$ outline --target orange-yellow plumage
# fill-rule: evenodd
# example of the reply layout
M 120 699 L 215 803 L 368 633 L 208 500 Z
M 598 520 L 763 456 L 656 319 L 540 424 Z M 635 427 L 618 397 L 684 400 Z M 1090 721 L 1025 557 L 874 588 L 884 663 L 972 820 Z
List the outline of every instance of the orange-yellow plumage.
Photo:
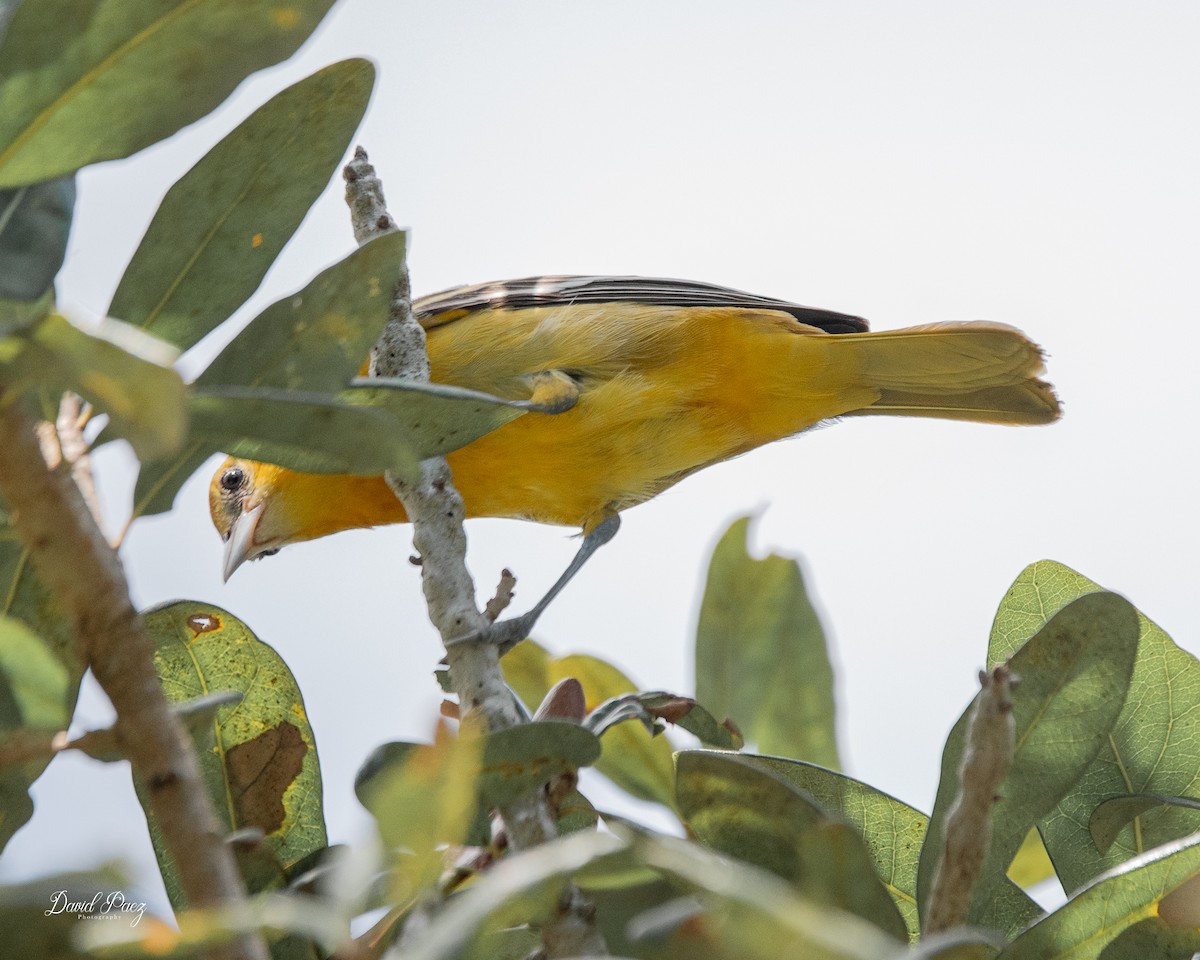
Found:
M 1039 349 L 1014 329 L 997 324 L 963 323 L 884 332 L 831 332 L 800 321 L 804 308 L 774 309 L 761 305 L 646 303 L 633 298 L 581 303 L 564 296 L 560 302 L 513 307 L 481 297 L 470 306 L 425 313 L 432 379 L 513 399 L 529 399 L 537 373 L 557 370 L 578 388 L 578 401 L 570 411 L 553 415 L 527 414 L 447 457 L 468 516 L 514 517 L 590 528 L 609 512 L 638 504 L 700 468 L 799 432 L 827 418 L 861 414 L 915 415 L 1007 423 L 1046 423 L 1056 418 L 1060 409 L 1051 389 L 1037 378 L 1043 368 Z M 247 479 L 244 491 L 222 491 L 221 480 L 228 463 L 214 477 L 211 499 L 215 523 L 225 533 L 233 512 L 264 504 L 257 541 L 266 549 L 350 528 L 404 521 L 404 511 L 381 478 L 298 474 L 278 467 L 240 462 Z M 813 310 L 815 324 L 826 316 Z

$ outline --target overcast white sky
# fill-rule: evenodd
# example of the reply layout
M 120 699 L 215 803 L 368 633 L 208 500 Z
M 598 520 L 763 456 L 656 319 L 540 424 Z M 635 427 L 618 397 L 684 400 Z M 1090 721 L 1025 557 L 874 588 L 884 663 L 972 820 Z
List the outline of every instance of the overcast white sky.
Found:
M 359 137 L 382 174 L 393 215 L 412 228 L 410 261 L 415 291 L 537 273 L 629 273 L 705 280 L 866 316 L 879 329 L 939 321 L 986 318 L 1019 326 L 1044 346 L 1067 414 L 1055 427 L 1018 429 L 915 420 L 853 419 L 705 471 L 627 515 L 621 532 L 543 619 L 536 635 L 556 652 L 592 652 L 615 661 L 647 687 L 691 690 L 690 648 L 708 551 L 732 517 L 758 511 L 757 547 L 800 556 L 834 646 L 842 750 L 848 771 L 927 811 L 932 804 L 943 737 L 973 693 L 995 606 L 1027 562 L 1056 558 L 1128 597 L 1186 648 L 1199 652 L 1195 413 L 1198 325 L 1200 6 L 1179 2 L 868 3 L 786 2 L 432 3 L 344 0 L 294 62 L 250 80 L 216 116 L 129 161 L 86 170 L 60 298 L 77 312 L 102 312 L 163 192 L 192 162 L 276 90 L 344 56 L 371 56 L 381 68 L 378 88 Z M 441 696 L 429 673 L 441 652 L 425 616 L 407 528 L 355 533 L 292 548 L 221 583 L 219 542 L 206 517 L 207 469 L 185 487 L 173 514 L 138 522 L 122 551 L 140 605 L 186 596 L 234 611 L 285 657 L 303 689 L 321 753 L 331 840 L 353 840 L 368 828 L 350 788 L 355 769 L 379 741 L 428 737 Z M 152 855 L 125 767 L 65 757 L 36 786 L 37 814 L 0 859 L 0 876 L 10 879 L 120 856 L 153 880 Z M 486 592 L 506 564 L 520 576 L 518 606 L 539 595 L 575 551 L 569 530 L 492 520 L 469 522 L 472 569 Z M 239 319 L 243 322 L 354 246 L 336 182 Z M 114 529 L 129 506 L 130 459 L 114 447 L 95 458 Z M 89 690 L 76 720 L 83 727 L 106 723 L 107 704 Z

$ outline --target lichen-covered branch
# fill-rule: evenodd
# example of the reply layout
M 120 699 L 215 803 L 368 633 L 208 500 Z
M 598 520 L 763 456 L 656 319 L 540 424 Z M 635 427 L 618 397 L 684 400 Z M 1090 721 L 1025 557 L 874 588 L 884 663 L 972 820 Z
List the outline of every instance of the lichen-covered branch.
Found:
M 105 540 L 83 496 L 67 471 L 48 468 L 33 425 L 14 398 L 0 396 L 0 489 L 9 507 L 17 533 L 30 550 L 33 566 L 73 626 L 79 660 L 90 668 L 115 708 L 117 738 L 138 776 L 145 782 L 152 811 L 175 862 L 190 906 L 201 907 L 235 904 L 245 899 L 244 886 L 211 808 L 190 741 L 167 702 L 153 664 L 154 645 L 130 599 L 127 581 L 120 560 Z M 265 960 L 267 953 L 259 937 L 247 937 L 209 952 L 213 957 Z
M 431 619 L 446 646 L 451 681 L 464 716 L 477 717 L 491 730 L 503 729 L 522 721 L 499 667 L 499 648 L 486 639 L 492 621 L 477 606 L 474 583 L 467 569 L 463 501 L 454 486 L 446 459 L 440 456 L 423 462 L 415 483 L 390 473 L 386 479 L 404 506 L 413 526 L 413 543 L 420 556 L 423 587 Z M 429 366 L 424 331 L 413 314 L 407 266 L 401 269 L 384 331 L 371 355 L 371 375 L 429 381 Z M 398 228 L 386 209 L 381 183 L 361 146 L 344 171 L 346 194 L 356 240 L 361 244 Z M 543 928 L 543 943 L 548 957 L 604 954 L 604 942 L 593 923 L 592 908 L 572 886 L 564 891 L 559 919 Z M 557 832 L 545 796 L 539 792 L 499 810 L 511 850 L 525 849 L 552 840 Z M 480 639 L 460 643 L 466 636 Z
M 451 675 L 464 715 L 476 714 L 490 730 L 514 725 L 520 719 L 502 677 L 496 646 L 485 642 L 455 643 L 461 637 L 486 634 L 489 622 L 476 605 L 474 584 L 466 567 L 466 538 L 463 528 L 464 508 L 444 457 L 423 461 L 415 483 L 389 472 L 387 478 L 413 523 L 414 545 L 421 558 L 422 580 L 430 617 L 448 648 Z M 429 372 L 424 330 L 413 316 L 407 267 L 402 268 L 393 297 L 387 322 L 371 357 L 371 375 L 429 382 Z M 356 239 L 361 244 L 398 228 L 386 210 L 381 184 L 361 147 L 345 169 L 346 192 Z
M 990 673 L 980 672 L 981 692 L 975 703 L 968 725 L 965 748 L 959 770 L 960 782 L 959 792 L 947 815 L 943 838 L 942 854 L 935 871 L 930 894 L 930 906 L 924 934 L 932 934 L 966 923 L 971 898 L 987 855 L 992 833 L 992 809 L 999 795 L 999 789 L 1011 765 L 1015 746 L 1015 725 L 1012 713 L 1011 688 L 1016 682 L 1007 665 L 1001 664 Z

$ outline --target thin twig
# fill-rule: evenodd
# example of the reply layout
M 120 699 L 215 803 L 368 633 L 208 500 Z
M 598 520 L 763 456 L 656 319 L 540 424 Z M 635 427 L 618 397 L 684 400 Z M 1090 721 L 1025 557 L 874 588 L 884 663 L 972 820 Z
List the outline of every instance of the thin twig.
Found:
M 71 392 L 62 396 L 56 424 L 56 430 L 60 451 L 65 462 L 69 465 L 71 474 L 96 523 L 103 531 L 104 523 L 90 462 L 89 445 L 83 436 L 83 428 L 87 421 L 81 398 Z
M 153 664 L 154 645 L 130 599 L 124 569 L 103 536 L 75 483 L 62 471 L 47 468 L 32 423 L 12 397 L 0 399 L 0 489 L 12 513 L 15 529 L 30 551 L 34 568 L 74 628 L 77 655 L 92 671 L 117 711 L 117 733 L 138 777 L 146 784 L 150 807 L 175 864 L 189 906 L 235 905 L 245 900 L 245 890 L 209 802 L 192 744 L 167 702 Z M 208 956 L 265 960 L 267 953 L 260 937 L 242 937 L 230 944 L 210 949 Z
M 45 761 L 51 758 L 60 748 L 59 744 L 62 732 L 36 729 L 18 729 L 6 731 L 0 739 L 0 770 L 34 760 Z
M 76 739 L 70 739 L 66 730 L 54 731 L 46 729 L 17 729 L 5 732 L 0 739 L 0 769 L 30 761 L 48 761 L 62 751 L 75 749 L 96 758 L 107 755 L 125 756 L 120 749 L 115 730 L 111 727 L 86 732 Z
M 505 729 L 522 721 L 503 678 L 496 645 L 485 641 L 455 642 L 470 634 L 486 638 L 491 621 L 477 607 L 474 584 L 467 569 L 463 502 L 454 485 L 444 456 L 424 461 L 415 483 L 389 472 L 387 479 L 413 523 L 413 543 L 421 558 L 422 581 L 430 616 L 447 649 L 450 678 L 466 718 L 481 718 L 489 730 Z M 398 280 L 384 330 L 371 356 L 371 375 L 428 382 L 430 373 L 424 331 L 412 313 L 408 271 L 405 265 Z M 385 205 L 381 183 L 361 146 L 343 173 L 355 237 L 360 245 L 397 228 Z M 604 941 L 594 924 L 593 909 L 572 885 L 565 889 L 559 918 L 542 928 L 547 957 L 604 954 Z M 526 849 L 554 839 L 557 831 L 544 794 L 540 791 L 500 809 L 511 848 Z
M 503 568 L 496 591 L 492 599 L 487 602 L 484 613 L 489 621 L 495 622 L 500 615 L 510 604 L 514 595 L 514 589 L 517 582 L 515 577 L 508 568 Z
M 1015 725 L 1012 713 L 1011 687 L 1017 682 L 1006 664 L 1001 664 L 990 673 L 980 672 L 981 690 L 971 714 L 966 735 L 966 744 L 959 770 L 961 788 L 946 818 L 942 853 L 931 885 L 929 914 L 923 933 L 930 934 L 956 927 L 966 922 L 971 899 L 990 845 L 992 830 L 992 808 L 999 797 L 999 788 L 1011 765 L 1015 746 Z

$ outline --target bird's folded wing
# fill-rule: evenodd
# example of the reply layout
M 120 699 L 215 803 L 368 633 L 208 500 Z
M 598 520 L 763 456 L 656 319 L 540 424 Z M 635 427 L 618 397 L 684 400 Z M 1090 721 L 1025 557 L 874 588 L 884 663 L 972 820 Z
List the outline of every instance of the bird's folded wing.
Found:
M 716 285 L 689 281 L 629 276 L 539 276 L 460 287 L 423 297 L 414 302 L 414 310 L 420 323 L 428 329 L 458 320 L 480 310 L 516 310 L 535 307 L 613 302 L 633 302 L 674 307 L 715 307 L 781 311 L 806 324 L 833 334 L 866 332 L 869 324 L 861 318 L 832 311 L 817 309 Z

